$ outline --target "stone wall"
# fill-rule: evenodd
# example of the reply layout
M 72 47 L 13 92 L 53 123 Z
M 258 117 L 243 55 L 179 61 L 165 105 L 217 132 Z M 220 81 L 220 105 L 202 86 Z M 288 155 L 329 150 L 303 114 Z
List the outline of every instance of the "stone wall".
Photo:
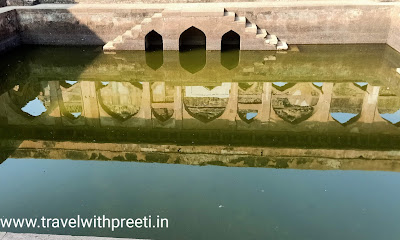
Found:
M 346 43 L 386 43 L 388 36 L 391 19 L 391 5 L 379 5 L 375 4 L 362 6 L 358 5 L 307 6 L 271 5 L 271 7 L 258 7 L 251 5 L 247 7 L 235 7 L 231 2 L 226 9 L 245 16 L 252 22 L 292 44 L 323 44 Z M 60 7 L 56 9 L 41 8 L 31 9 L 17 9 L 21 26 L 21 34 L 23 41 L 27 43 L 50 44 L 102 44 L 111 40 L 133 27 L 145 18 L 156 12 L 161 12 L 165 6 L 161 5 L 157 7 L 139 9 L 132 5 L 102 7 L 87 7 L 87 5 L 77 5 L 69 9 Z
M 10 11 L 0 12 L 0 52 L 1 52 L 7 49 L 10 49 L 18 45 L 19 45 L 18 27 L 17 14 L 15 10 Z
M 395 49 L 400 52 L 400 6 L 399 6 L 392 8 L 392 18 L 391 25 L 387 42 L 389 45 Z
M 7 5 L 7 4 L 6 0 L 0 0 L 0 7 L 3 7 Z
M 305 0 L 39 0 L 40 3 L 69 3 L 73 2 L 78 3 L 89 3 L 87 4 L 98 3 L 106 4 L 113 3 L 143 3 L 147 4 L 152 3 L 193 3 L 216 2 L 300 2 Z M 396 2 L 400 1 L 400 0 L 373 0 L 376 2 Z M 362 2 L 366 0 L 364 0 L 352 0 L 352 2 Z M 330 0 L 330 2 L 339 2 L 344 0 Z M 310 1 L 317 2 L 322 0 L 312 0 Z
M 134 26 L 146 17 L 150 16 L 156 12 L 161 11 L 161 9 L 142 9 L 137 11 L 129 9 L 113 9 L 79 8 L 71 9 L 58 8 L 54 9 L 18 9 L 18 17 L 21 29 L 20 35 L 23 43 L 34 44 L 69 45 L 101 45 L 126 31 Z
M 390 12 L 391 6 L 383 5 L 367 5 L 363 6 L 357 5 L 333 5 L 329 6 L 295 6 L 291 7 L 287 6 L 267 7 L 247 9 L 239 8 L 226 8 L 241 15 L 245 15 L 249 20 L 266 29 L 277 36 L 281 39 L 285 40 L 290 44 L 319 44 L 364 43 L 385 43 L 388 35 L 388 27 L 390 23 Z
M 367 4 L 327 3 L 320 3 L 315 0 L 315 3 L 293 4 L 278 1 L 273 4 L 259 3 L 236 3 L 216 4 L 247 18 L 252 22 L 291 44 L 332 44 L 355 43 L 387 43 L 396 49 L 400 51 L 400 26 L 399 7 L 394 3 L 386 3 L 382 4 L 371 2 Z M 171 4 L 145 5 L 88 5 L 84 4 L 72 5 L 55 5 L 39 5 L 34 8 L 26 7 L 20 7 L 16 9 L 20 28 L 20 35 L 23 43 L 34 44 L 73 45 L 102 45 L 135 26 L 145 18 L 151 16 L 157 12 L 161 12 Z

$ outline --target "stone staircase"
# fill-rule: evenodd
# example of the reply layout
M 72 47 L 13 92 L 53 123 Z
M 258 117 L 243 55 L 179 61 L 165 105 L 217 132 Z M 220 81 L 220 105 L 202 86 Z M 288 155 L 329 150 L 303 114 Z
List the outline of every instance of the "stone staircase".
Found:
M 128 30 L 103 46 L 103 51 L 130 50 L 145 50 L 145 38 L 147 34 L 153 30 L 163 37 L 163 42 L 164 50 L 179 50 L 179 38 L 181 33 L 192 26 L 197 28 L 204 32 L 207 40 L 206 50 L 220 50 L 221 46 L 221 38 L 223 34 L 231 30 L 240 35 L 241 50 L 287 50 L 288 46 L 286 42 L 281 40 L 275 35 L 271 34 L 264 29 L 259 28 L 257 25 L 249 21 L 246 17 L 240 16 L 233 12 L 229 12 L 224 9 L 166 9 L 161 13 L 156 13 L 151 17 L 146 18 L 139 24 Z

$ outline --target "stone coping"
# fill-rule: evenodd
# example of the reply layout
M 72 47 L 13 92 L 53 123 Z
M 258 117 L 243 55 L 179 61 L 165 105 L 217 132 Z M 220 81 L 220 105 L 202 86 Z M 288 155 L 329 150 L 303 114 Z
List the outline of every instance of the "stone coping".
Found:
M 87 3 L 65 4 L 40 4 L 33 6 L 9 6 L 0 8 L 0 12 L 3 12 L 15 9 L 84 9 L 88 8 L 95 9 L 154 9 L 177 8 L 190 8 L 188 9 L 197 8 L 230 7 L 247 8 L 274 7 L 319 6 L 346 6 L 369 5 L 390 5 L 400 5 L 400 2 L 380 2 L 368 0 L 354 1 L 316 1 L 293 1 L 265 2 L 230 2 L 196 3 L 120 3 L 122 4 L 114 3 L 109 3 L 105 4 L 101 3 L 95 3 L 91 4 Z

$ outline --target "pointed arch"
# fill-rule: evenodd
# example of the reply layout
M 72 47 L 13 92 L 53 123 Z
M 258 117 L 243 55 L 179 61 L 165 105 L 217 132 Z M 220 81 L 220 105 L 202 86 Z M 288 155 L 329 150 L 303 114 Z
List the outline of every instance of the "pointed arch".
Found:
M 233 69 L 237 67 L 239 63 L 240 49 L 240 35 L 234 31 L 230 30 L 223 35 L 221 39 L 221 65 L 227 69 L 229 70 Z
M 240 50 L 240 35 L 234 31 L 232 30 L 230 30 L 223 35 L 221 39 L 221 51 L 236 50 Z
M 151 30 L 145 37 L 145 50 L 148 51 L 152 51 L 163 50 L 163 39 L 161 35 L 154 30 Z
M 180 36 L 179 41 L 179 50 L 182 51 L 186 51 L 194 49 L 206 49 L 206 36 L 203 31 L 193 26 L 184 31 Z

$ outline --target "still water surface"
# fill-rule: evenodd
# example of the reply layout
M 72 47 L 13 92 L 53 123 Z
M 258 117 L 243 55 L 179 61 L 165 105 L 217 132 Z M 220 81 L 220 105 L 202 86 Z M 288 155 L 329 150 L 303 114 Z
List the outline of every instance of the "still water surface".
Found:
M 42 216 L 61 217 L 89 216 L 103 214 L 114 217 L 133 217 L 158 214 L 171 220 L 169 229 L 147 230 L 118 230 L 113 233 L 108 230 L 49 230 L 49 232 L 63 234 L 131 237 L 161 239 L 263 239 L 267 238 L 280 239 L 397 239 L 400 233 L 396 223 L 400 213 L 398 205 L 400 198 L 400 174 L 390 172 L 336 171 L 290 170 L 246 168 L 203 167 L 161 164 L 113 162 L 99 162 L 56 160 L 10 159 L 1 164 L 0 171 L 1 190 L 0 208 L 2 215 L 10 217 L 38 217 Z M 48 233 L 42 229 L 35 229 L 34 232 Z M 30 233 L 34 230 L 23 230 Z
M 123 218 L 161 215 L 169 219 L 169 229 L 120 229 L 112 232 L 108 229 L 0 229 L 4 231 L 158 239 L 391 239 L 399 239 L 400 195 L 400 132 L 398 128 L 400 120 L 400 76 L 394 70 L 400 66 L 400 54 L 384 45 L 302 46 L 286 53 L 244 51 L 220 52 L 197 51 L 184 53 L 172 52 L 119 52 L 115 54 L 103 54 L 99 48 L 31 47 L 18 49 L 0 58 L 0 217 L 89 217 L 96 215 Z

